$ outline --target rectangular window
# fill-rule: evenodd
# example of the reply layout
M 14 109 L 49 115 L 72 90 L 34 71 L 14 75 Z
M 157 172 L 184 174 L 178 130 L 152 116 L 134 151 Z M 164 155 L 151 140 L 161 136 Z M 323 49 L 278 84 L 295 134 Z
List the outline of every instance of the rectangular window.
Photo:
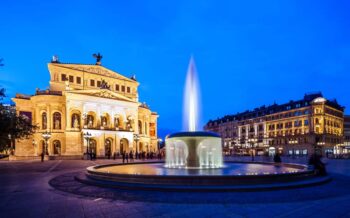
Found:
M 115 86 L 115 90 L 118 91 L 120 91 L 120 87 L 119 84 L 116 84 Z
M 127 93 L 128 93 L 132 92 L 130 91 L 130 87 L 127 87 Z
M 67 78 L 66 74 L 61 74 L 61 81 L 66 81 L 67 79 Z
M 81 77 L 78 77 L 76 78 L 77 84 L 81 84 Z
M 121 91 L 124 92 L 125 92 L 125 86 L 121 86 Z
M 69 81 L 70 83 L 74 83 L 74 77 L 70 75 L 69 77 Z
M 309 121 L 308 120 L 304 120 L 304 126 L 308 126 L 309 125 Z
M 94 80 L 90 80 L 90 86 L 95 86 L 95 81 Z
M 101 81 L 97 81 L 97 87 L 101 87 Z

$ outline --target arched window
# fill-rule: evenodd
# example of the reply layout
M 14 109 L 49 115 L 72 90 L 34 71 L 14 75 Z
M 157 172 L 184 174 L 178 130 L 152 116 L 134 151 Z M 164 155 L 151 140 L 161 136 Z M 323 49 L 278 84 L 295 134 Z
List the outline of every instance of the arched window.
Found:
M 80 128 L 80 115 L 77 113 L 73 113 L 71 117 L 71 128 Z
M 315 120 L 316 125 L 317 124 L 319 124 L 319 119 L 317 117 Z
M 42 129 L 47 129 L 47 114 L 48 113 L 44 112 L 42 114 Z
M 53 115 L 53 129 L 61 129 L 61 114 L 59 112 L 55 112 Z
M 101 116 L 101 126 L 106 127 L 107 127 L 108 123 L 107 125 L 107 116 Z
M 142 121 L 140 120 L 138 120 L 138 124 L 139 134 L 142 134 Z
M 87 124 L 88 128 L 92 128 L 94 123 L 94 119 L 93 115 L 87 115 Z
M 53 151 L 54 155 L 60 155 L 61 153 L 61 144 L 59 140 L 55 140 L 54 142 L 53 140 Z

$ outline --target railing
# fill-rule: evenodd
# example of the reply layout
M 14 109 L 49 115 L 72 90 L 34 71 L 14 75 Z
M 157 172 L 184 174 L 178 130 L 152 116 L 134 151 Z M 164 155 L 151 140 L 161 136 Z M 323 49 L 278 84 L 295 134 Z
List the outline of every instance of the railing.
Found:
M 117 128 L 105 127 L 101 126 L 97 127 L 91 127 L 85 126 L 81 129 L 94 130 L 100 130 L 115 131 L 131 132 L 133 132 L 133 130 L 131 129 L 129 130 L 121 128 Z
M 62 92 L 60 91 L 43 90 L 42 90 L 36 90 L 36 95 L 53 95 L 62 96 Z

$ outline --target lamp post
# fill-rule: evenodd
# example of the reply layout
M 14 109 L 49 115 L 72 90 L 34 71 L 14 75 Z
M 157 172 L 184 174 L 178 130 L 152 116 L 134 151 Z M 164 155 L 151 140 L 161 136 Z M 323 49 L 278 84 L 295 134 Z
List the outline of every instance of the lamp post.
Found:
M 92 137 L 91 133 L 87 132 L 83 134 L 84 139 L 87 141 L 86 152 L 86 158 L 88 161 L 89 146 L 90 138 Z
M 37 156 L 37 146 L 36 148 L 37 143 L 33 138 L 32 143 L 35 153 L 35 156 Z
M 139 134 L 134 134 L 133 136 L 134 138 L 135 143 L 136 141 L 136 153 L 138 153 L 138 142 L 140 139 Z
M 8 134 L 9 144 L 11 156 L 13 154 L 12 141 L 12 137 L 10 133 Z
M 160 144 L 161 144 L 163 140 L 160 138 L 157 139 L 158 144 L 157 142 L 158 150 L 159 153 L 160 151 Z
M 51 133 L 47 131 L 46 130 L 43 134 L 42 132 L 42 136 L 45 141 L 45 143 L 43 147 L 42 158 L 42 163 L 44 160 L 44 155 L 48 155 L 48 141 L 51 137 Z

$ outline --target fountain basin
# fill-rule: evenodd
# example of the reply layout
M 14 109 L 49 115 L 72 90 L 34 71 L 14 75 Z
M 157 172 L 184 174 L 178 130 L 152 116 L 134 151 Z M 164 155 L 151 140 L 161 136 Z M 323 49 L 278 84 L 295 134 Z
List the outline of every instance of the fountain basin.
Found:
M 227 162 L 221 169 L 177 169 L 167 168 L 160 162 L 152 163 L 117 164 L 97 166 L 87 168 L 87 173 L 82 177 L 77 178 L 79 181 L 94 185 L 128 189 L 159 190 L 199 190 L 203 191 L 212 190 L 216 191 L 239 190 L 264 189 L 299 186 L 307 184 L 312 185 L 329 181 L 329 177 L 318 177 L 313 170 L 309 169 L 306 165 L 294 164 L 255 163 Z
M 169 168 L 195 168 L 199 169 L 210 168 L 221 168 L 223 165 L 222 152 L 221 139 L 219 135 L 215 133 L 211 132 L 197 131 L 192 132 L 180 132 L 169 135 L 166 138 L 166 155 L 165 166 Z

